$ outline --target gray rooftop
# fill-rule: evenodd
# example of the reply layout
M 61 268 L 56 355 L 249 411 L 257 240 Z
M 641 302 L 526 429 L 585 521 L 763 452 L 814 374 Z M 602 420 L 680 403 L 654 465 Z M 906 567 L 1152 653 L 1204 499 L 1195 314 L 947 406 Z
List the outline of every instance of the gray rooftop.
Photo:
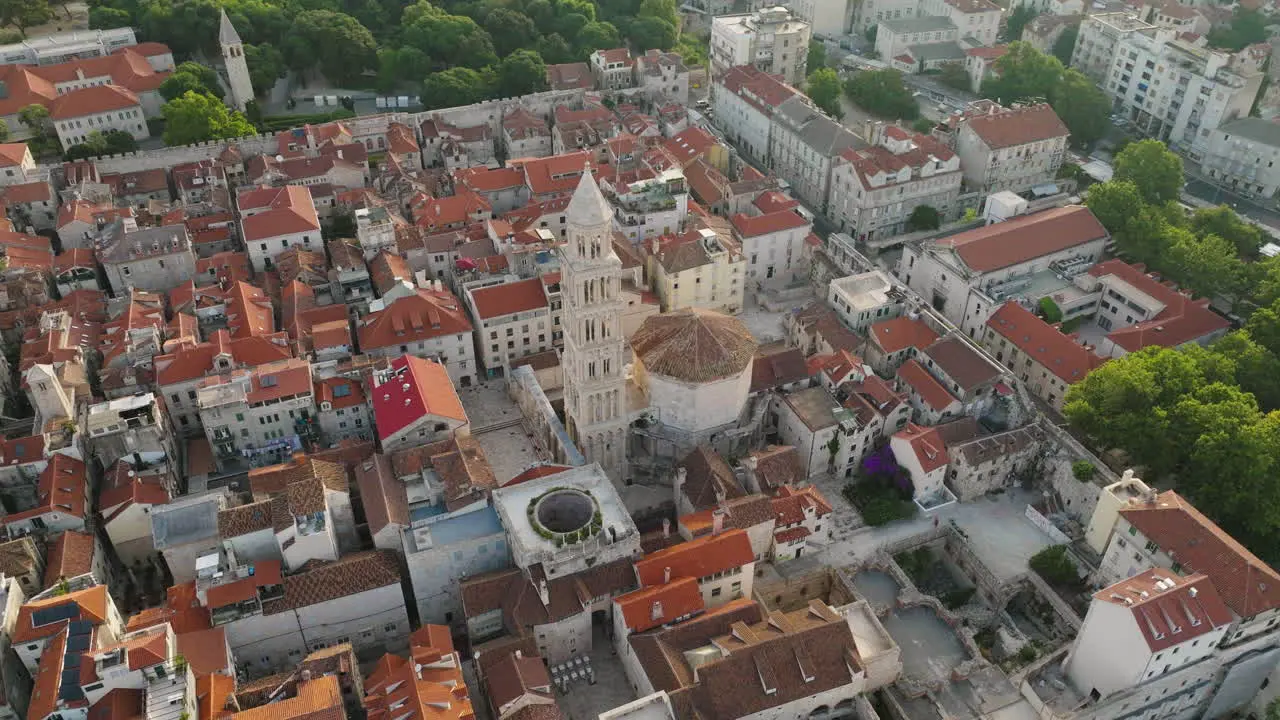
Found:
M 241 44 L 241 38 L 224 10 L 222 10 L 220 18 L 219 39 L 219 43 L 224 46 Z
M 1246 117 L 1221 125 L 1218 129 L 1227 136 L 1235 135 L 1274 147 L 1280 147 L 1280 123 L 1270 121 L 1252 117 Z
M 779 105 L 776 116 L 798 134 L 803 142 L 821 155 L 831 157 L 850 147 L 856 148 L 867 147 L 852 132 L 836 121 L 821 112 L 803 96 L 796 94 Z
M 114 223 L 103 230 L 101 238 L 96 244 L 96 251 L 99 261 L 104 264 L 128 262 L 144 258 L 179 253 L 191 253 L 190 237 L 186 227 L 180 224 L 141 229 L 131 232 L 125 232 L 123 222 L 117 219 Z
M 227 504 L 225 496 L 217 491 L 202 495 L 183 498 L 167 505 L 154 507 L 151 516 L 154 549 L 160 550 L 215 538 L 219 536 L 217 519 L 219 510 L 224 509 Z
M 914 44 L 909 46 L 911 53 L 917 60 L 926 62 L 942 60 L 958 60 L 963 61 L 966 55 L 965 50 L 957 43 L 953 41 L 947 41 L 938 43 Z
M 880 21 L 880 24 L 886 27 L 896 34 L 939 31 L 956 29 L 955 25 L 949 18 L 942 16 L 924 16 Z

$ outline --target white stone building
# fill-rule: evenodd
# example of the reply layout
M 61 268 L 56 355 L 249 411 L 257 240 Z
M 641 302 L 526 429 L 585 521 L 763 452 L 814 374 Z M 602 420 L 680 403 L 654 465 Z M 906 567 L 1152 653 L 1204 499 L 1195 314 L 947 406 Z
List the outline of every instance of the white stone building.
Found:
M 1127 43 L 1129 36 L 1155 27 L 1129 12 L 1105 12 L 1088 15 L 1081 24 L 1071 60 L 1070 66 L 1079 70 L 1097 82 L 1105 83 L 1111 72 L 1120 46 Z
M 251 263 L 256 273 L 272 268 L 276 259 L 285 250 L 298 244 L 305 249 L 317 251 L 324 246 L 320 231 L 320 222 L 310 193 L 305 187 L 290 185 L 277 188 L 258 188 L 240 192 L 236 203 L 241 215 L 241 238 L 247 247 Z
M 549 350 L 554 347 L 561 326 L 558 312 L 553 315 L 543 278 L 535 277 L 523 280 L 506 277 L 507 282 L 479 287 L 469 287 L 464 291 L 469 312 L 475 320 L 474 334 L 476 347 L 480 349 L 480 359 L 488 378 L 504 376 L 513 360 Z
M 302 435 L 309 434 L 316 410 L 310 362 L 298 359 L 290 359 L 234 370 L 201 383 L 197 395 L 201 423 L 220 469 L 236 469 L 276 464 L 302 448 Z
M 836 312 L 847 327 L 862 335 L 867 335 L 870 325 L 900 316 L 904 308 L 902 302 L 894 288 L 894 281 L 882 271 L 874 270 L 869 272 L 832 280 L 828 287 L 827 302 Z
M 864 145 L 853 132 L 818 109 L 806 96 L 796 95 L 783 101 L 772 115 L 768 155 L 770 166 L 774 174 L 790 183 L 793 194 L 815 212 L 829 214 L 831 172 L 834 159 L 847 149 L 860 147 Z
M 653 239 L 647 261 L 650 283 L 664 310 L 693 307 L 737 314 L 744 308 L 745 280 L 745 257 L 739 244 L 733 240 L 723 222 L 708 219 L 704 224 L 708 226 L 693 229 L 665 241 Z
M 846 148 L 833 161 L 829 214 L 843 232 L 863 241 L 901 234 L 906 228 L 906 222 L 918 206 L 932 207 L 943 221 L 956 215 L 962 177 L 959 156 L 934 138 L 919 134 L 912 134 L 896 126 L 884 127 L 873 147 L 860 149 Z
M 811 24 L 799 19 L 784 7 L 769 7 L 747 14 L 718 16 L 713 19 L 710 48 L 711 70 L 713 75 L 720 76 L 733 66 L 752 65 L 767 73 L 781 76 L 784 82 L 797 86 L 807 75 L 807 52 L 811 36 Z
M 1213 129 L 1210 133 L 1200 169 L 1212 182 L 1243 196 L 1271 200 L 1280 188 L 1280 167 L 1275 166 L 1280 159 L 1280 126 L 1273 122 L 1251 117 L 1242 117 Z
M 92 131 L 102 132 L 117 130 L 127 133 L 136 140 L 143 140 L 150 137 L 143 105 L 137 94 L 126 88 L 114 85 L 100 85 L 72 91 L 59 97 L 49 104 L 50 120 L 63 147 L 68 147 L 85 142 Z
M 1064 159 L 1069 133 L 1066 127 L 1048 104 L 1007 109 L 991 101 L 980 101 L 970 105 L 963 115 L 952 120 L 959 126 L 955 134 L 954 148 L 958 156 L 966 187 L 987 194 L 1003 191 L 1021 192 L 1038 185 L 1053 182 Z
M 753 289 L 795 286 L 809 278 L 809 263 L 805 245 L 811 235 L 812 221 L 799 206 L 798 202 L 775 192 L 761 194 L 748 209 L 748 213 L 738 213 L 729 218 L 746 263 L 746 281 Z

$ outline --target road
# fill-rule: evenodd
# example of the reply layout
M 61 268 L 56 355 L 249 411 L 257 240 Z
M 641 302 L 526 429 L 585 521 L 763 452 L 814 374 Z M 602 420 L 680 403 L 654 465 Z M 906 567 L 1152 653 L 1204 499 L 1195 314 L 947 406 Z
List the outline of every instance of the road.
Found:
M 1188 181 L 1185 189 L 1188 194 L 1201 200 L 1215 204 L 1228 204 L 1241 214 L 1280 233 L 1280 214 L 1272 209 L 1264 207 L 1250 200 L 1229 192 L 1211 183 L 1188 176 Z

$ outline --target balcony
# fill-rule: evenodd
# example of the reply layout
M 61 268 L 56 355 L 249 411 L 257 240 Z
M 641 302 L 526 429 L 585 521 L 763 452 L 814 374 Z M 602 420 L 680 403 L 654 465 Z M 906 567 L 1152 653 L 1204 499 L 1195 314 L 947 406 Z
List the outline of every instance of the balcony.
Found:
M 197 401 L 198 405 L 201 410 L 246 403 L 245 388 L 238 383 L 225 383 L 204 388 L 198 390 Z

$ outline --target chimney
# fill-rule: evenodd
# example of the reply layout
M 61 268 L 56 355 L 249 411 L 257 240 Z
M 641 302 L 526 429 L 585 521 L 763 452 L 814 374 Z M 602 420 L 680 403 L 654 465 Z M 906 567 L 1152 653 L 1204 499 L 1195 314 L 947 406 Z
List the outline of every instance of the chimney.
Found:
M 668 538 L 670 533 L 670 518 L 663 518 L 662 526 L 662 530 L 663 538 Z
M 522 652 L 520 649 L 516 649 L 514 653 L 515 658 L 517 659 L 521 659 L 522 657 Z
M 713 511 L 713 524 L 712 535 L 718 535 L 723 532 L 724 512 L 719 509 Z
M 300 677 L 303 682 L 309 682 L 312 678 L 312 674 L 310 669 L 305 668 L 301 670 Z
M 671 567 L 664 567 L 664 578 L 663 583 L 668 585 L 671 581 Z
M 654 601 L 651 610 L 651 620 L 656 621 L 661 619 L 664 616 L 662 603 L 659 601 Z

